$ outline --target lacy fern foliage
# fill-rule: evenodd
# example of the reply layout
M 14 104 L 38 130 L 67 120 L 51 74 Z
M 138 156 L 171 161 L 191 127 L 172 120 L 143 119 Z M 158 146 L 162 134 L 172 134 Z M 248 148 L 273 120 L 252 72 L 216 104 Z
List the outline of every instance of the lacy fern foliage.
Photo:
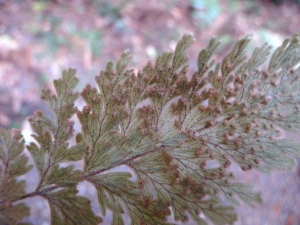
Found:
M 253 192 L 251 186 L 236 182 L 233 172 L 227 172 L 232 162 L 244 170 L 256 169 L 266 174 L 273 169 L 282 170 L 292 168 L 295 156 L 300 156 L 300 146 L 292 139 L 285 138 L 283 130 L 295 132 L 300 130 L 300 68 L 300 37 L 296 35 L 286 41 L 274 51 L 268 63 L 266 61 L 272 49 L 266 44 L 254 50 L 252 56 L 248 58 L 245 50 L 250 40 L 248 36 L 238 41 L 220 64 L 210 60 L 219 43 L 214 37 L 205 49 L 200 51 L 197 61 L 198 70 L 192 74 L 188 73 L 188 59 L 187 52 L 193 42 L 192 35 L 185 35 L 177 44 L 175 52 L 166 52 L 157 58 L 155 65 L 150 62 L 141 70 L 136 73 L 126 68 L 132 57 L 125 51 L 114 67 L 112 62 L 107 63 L 105 70 L 95 77 L 95 84 L 86 86 L 80 94 L 86 104 L 81 111 L 73 105 L 79 94 L 72 92 L 78 82 L 74 68 L 64 71 L 61 79 L 54 81 L 56 94 L 43 90 L 42 99 L 47 102 L 54 115 L 53 121 L 39 110 L 29 120 L 34 132 L 33 136 L 35 141 L 26 146 L 33 160 L 39 175 L 39 183 L 32 193 L 25 193 L 25 181 L 16 178 L 25 174 L 32 168 L 26 155 L 22 153 L 24 149 L 24 141 L 19 131 L 0 130 L 0 157 L 1 161 L 0 186 L 0 224 L 26 224 L 21 222 L 29 213 L 29 209 L 21 200 L 35 196 L 41 196 L 49 203 L 51 214 L 51 225 L 66 224 L 98 224 L 103 220 L 92 211 L 88 198 L 78 195 L 76 187 L 79 182 L 84 181 L 90 182 L 97 190 L 98 201 L 103 217 L 109 209 L 113 214 L 112 225 L 125 225 L 124 214 L 128 215 L 132 225 L 173 224 L 166 219 L 171 215 L 174 220 L 184 222 L 190 219 L 200 225 L 205 225 L 207 219 L 217 225 L 233 224 L 237 217 L 232 206 L 222 204 L 221 196 L 225 197 L 232 205 L 237 205 L 241 201 L 253 208 L 256 204 L 262 202 L 259 193 Z M 76 114 L 82 130 L 76 134 L 76 144 L 69 146 L 70 140 L 74 132 L 71 117 Z M 82 170 L 75 170 L 73 166 L 61 167 L 60 163 L 81 160 L 85 162 Z M 123 165 L 127 166 L 131 172 L 113 172 L 111 169 Z

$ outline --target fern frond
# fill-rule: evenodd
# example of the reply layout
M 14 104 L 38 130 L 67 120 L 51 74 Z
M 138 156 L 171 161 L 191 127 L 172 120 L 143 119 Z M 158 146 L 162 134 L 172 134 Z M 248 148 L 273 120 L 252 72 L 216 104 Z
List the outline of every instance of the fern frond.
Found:
M 25 194 L 26 180 L 15 179 L 20 176 L 25 174 L 32 169 L 32 165 L 28 165 L 28 157 L 24 154 L 22 154 L 24 150 L 24 140 L 19 130 L 14 130 L 11 132 L 1 128 L 0 131 L 0 158 L 1 162 L 0 171 L 0 224 L 16 224 L 22 221 L 23 217 L 29 216 L 29 207 L 23 203 L 13 204 L 12 202 L 19 198 Z
M 42 97 L 49 105 L 54 115 L 55 121 L 53 122 L 40 111 L 36 111 L 34 116 L 29 119 L 32 127 L 36 134 L 32 135 L 38 144 L 32 142 L 27 147 L 32 156 L 40 176 L 38 185 L 34 193 L 46 199 L 50 205 L 51 213 L 51 224 L 96 224 L 101 221 L 99 217 L 96 217 L 90 207 L 89 200 L 85 197 L 76 195 L 76 187 L 77 183 L 83 180 L 82 171 L 74 169 L 74 165 L 60 168 L 60 163 L 64 162 L 75 161 L 82 159 L 85 147 L 85 143 L 79 143 L 69 148 L 67 143 L 73 135 L 73 126 L 74 122 L 69 119 L 75 114 L 74 101 L 78 98 L 78 93 L 73 93 L 73 89 L 77 85 L 78 80 L 75 76 L 75 69 L 69 69 L 68 71 L 64 71 L 62 75 L 62 79 L 54 81 L 56 95 L 48 91 L 43 91 Z
M 194 40 L 191 35 L 185 35 L 178 43 L 174 52 L 166 52 L 157 58 L 155 63 L 148 62 L 144 68 L 135 74 L 133 70 L 126 69 L 131 57 L 126 50 L 117 63 L 108 62 L 105 69 L 95 78 L 95 87 L 89 84 L 80 93 L 86 104 L 81 111 L 75 108 L 73 103 L 80 95 L 72 92 L 78 81 L 72 68 L 63 72 L 62 79 L 54 81 L 56 94 L 44 90 L 42 97 L 49 105 L 54 115 L 54 122 L 38 110 L 30 120 L 36 141 L 27 146 L 31 154 L 39 174 L 39 182 L 34 192 L 28 194 L 24 192 L 25 182 L 15 180 L 30 170 L 25 155 L 21 155 L 24 141 L 18 131 L 12 135 L 1 128 L 0 132 L 0 157 L 1 161 L 0 192 L 0 222 L 4 224 L 19 223 L 28 213 L 28 208 L 23 203 L 11 205 L 11 203 L 37 195 L 46 199 L 51 207 L 51 224 L 97 224 L 102 221 L 91 209 L 88 198 L 77 195 L 76 185 L 83 180 L 88 181 L 96 188 L 100 207 L 103 217 L 109 209 L 113 214 L 111 225 L 128 224 L 123 215 L 127 214 L 132 225 L 152 224 L 168 225 L 167 217 L 172 216 L 177 221 L 186 222 L 189 218 L 199 225 L 205 225 L 207 220 L 217 225 L 232 224 L 238 219 L 232 206 L 224 205 L 221 199 L 223 195 L 233 206 L 242 202 L 252 207 L 262 202 L 260 194 L 252 190 L 252 186 L 236 182 L 233 173 L 227 171 L 232 162 L 236 164 L 244 171 L 254 169 L 267 173 L 274 169 L 281 170 L 292 168 L 295 163 L 294 156 L 300 156 L 300 146 L 295 140 L 287 138 L 282 133 L 286 131 L 300 132 L 300 39 L 299 34 L 284 41 L 282 45 L 276 49 L 267 63 L 271 48 L 267 43 L 254 50 L 251 57 L 247 56 L 246 47 L 251 40 L 251 36 L 240 39 L 219 64 L 211 58 L 220 43 L 216 38 L 212 39 L 206 48 L 200 51 L 197 61 L 198 70 L 189 76 L 188 57 L 187 53 Z M 69 148 L 69 142 L 73 134 L 73 122 L 69 119 L 76 113 L 82 128 L 76 136 L 76 144 Z M 74 170 L 74 166 L 61 167 L 61 163 L 83 159 L 85 164 L 83 170 Z M 111 170 L 122 165 L 129 170 L 116 172 Z M 10 217 L 10 212 L 19 214 L 15 217 Z
M 143 70 L 136 75 L 130 70 L 113 72 L 113 63 L 108 63 L 106 69 L 96 79 L 100 92 L 87 86 L 82 95 L 87 104 L 82 112 L 77 113 L 83 127 L 82 131 L 83 137 L 89 147 L 85 160 L 85 177 L 98 188 L 99 201 L 104 214 L 107 207 L 116 213 L 112 224 L 118 224 L 121 219 L 118 213 L 123 213 L 123 205 L 113 206 L 119 201 L 126 205 L 126 200 L 114 199 L 110 186 L 101 173 L 116 166 L 123 165 L 129 166 L 137 176 L 140 191 L 141 201 L 154 201 L 156 210 L 153 215 L 168 216 L 171 208 L 176 220 L 185 221 L 190 216 L 198 224 L 204 224 L 203 220 L 199 217 L 201 213 L 216 224 L 232 224 L 237 218 L 230 207 L 223 206 L 219 196 L 221 193 L 233 204 L 239 204 L 239 200 L 252 207 L 257 203 L 262 202 L 259 193 L 253 192 L 250 186 L 234 182 L 234 175 L 226 171 L 232 161 L 236 163 L 244 170 L 255 168 L 266 173 L 273 168 L 281 170 L 293 166 L 293 160 L 289 155 L 299 155 L 299 147 L 291 140 L 278 139 L 278 128 L 298 131 L 297 124 L 298 112 L 295 107 L 299 101 L 297 91 L 299 74 L 292 72 L 287 77 L 288 72 L 299 63 L 299 41 L 297 36 L 285 42 L 273 55 L 269 64 L 268 77 L 266 71 L 258 68 L 264 63 L 271 49 L 267 44 L 254 50 L 251 58 L 247 59 L 245 50 L 252 37 L 248 36 L 237 42 L 230 53 L 225 56 L 221 64 L 215 64 L 211 58 L 219 43 L 216 39 L 212 39 L 207 48 L 200 52 L 198 58 L 198 71 L 194 73 L 191 79 L 188 78 L 187 51 L 193 41 L 191 35 L 185 35 L 178 44 L 174 53 L 168 52 L 158 57 L 154 66 L 149 62 Z M 277 111 L 288 109 L 285 113 L 277 114 L 270 120 L 270 108 L 277 108 Z M 131 189 L 124 186 L 116 191 L 122 196 Z M 214 161 L 217 166 L 210 168 L 206 167 L 207 161 Z M 125 59 L 123 55 L 117 64 L 127 65 L 121 61 Z M 139 105 L 148 98 L 150 104 Z M 115 183 L 124 179 L 120 174 Z M 126 180 L 128 182 L 134 187 L 137 183 Z M 294 95 L 288 94 L 292 87 Z M 104 177 L 115 176 L 109 173 Z

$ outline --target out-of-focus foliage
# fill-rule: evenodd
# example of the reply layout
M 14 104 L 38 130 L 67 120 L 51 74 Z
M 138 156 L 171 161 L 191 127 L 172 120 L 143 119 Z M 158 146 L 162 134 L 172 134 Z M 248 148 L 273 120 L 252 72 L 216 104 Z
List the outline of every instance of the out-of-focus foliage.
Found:
M 198 24 L 199 28 L 203 30 L 213 22 L 218 16 L 221 12 L 221 8 L 218 0 L 190 0 L 190 7 L 192 8 L 191 17 L 195 20 L 199 22 Z

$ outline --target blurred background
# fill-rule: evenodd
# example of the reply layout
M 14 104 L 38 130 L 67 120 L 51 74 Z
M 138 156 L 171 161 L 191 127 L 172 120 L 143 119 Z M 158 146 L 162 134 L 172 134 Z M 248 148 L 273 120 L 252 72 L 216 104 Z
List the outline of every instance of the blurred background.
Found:
M 27 118 L 36 108 L 48 113 L 50 112 L 40 98 L 41 90 L 45 88 L 53 89 L 52 80 L 60 77 L 62 70 L 71 67 L 77 69 L 77 75 L 81 81 L 77 89 L 81 90 L 87 83 L 93 84 L 94 76 L 105 67 L 106 62 L 111 60 L 116 61 L 124 50 L 129 49 L 133 56 L 131 68 L 141 70 L 148 60 L 153 60 L 165 50 L 174 50 L 177 42 L 185 33 L 193 33 L 196 40 L 190 52 L 191 70 L 196 70 L 196 58 L 199 51 L 206 46 L 212 36 L 218 36 L 222 42 L 214 57 L 218 61 L 229 51 L 235 41 L 249 34 L 253 34 L 253 40 L 249 46 L 249 52 L 266 41 L 275 48 L 286 38 L 300 32 L 300 0 L 147 0 L 46 0 L 42 1 L 24 0 L 0 0 L 0 127 L 22 129 L 23 133 L 27 132 Z M 268 175 L 262 175 L 255 171 L 244 173 L 235 168 L 237 176 L 240 181 L 254 184 L 256 190 L 260 191 L 265 202 L 254 209 L 244 206 L 236 207 L 239 217 L 238 225 L 300 225 L 300 170 L 296 170 Z M 33 202 L 32 216 L 26 220 L 39 224 L 49 224 L 49 210 L 45 203 Z M 89 190 L 83 189 L 83 194 Z

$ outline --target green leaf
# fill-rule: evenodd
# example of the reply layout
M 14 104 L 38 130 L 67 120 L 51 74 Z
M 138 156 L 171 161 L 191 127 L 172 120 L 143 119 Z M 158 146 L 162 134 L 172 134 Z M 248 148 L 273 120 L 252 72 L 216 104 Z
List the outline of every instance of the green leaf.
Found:
M 15 179 L 3 179 L 0 185 L 0 200 L 5 201 L 13 200 L 25 194 L 25 192 L 26 182 L 23 180 L 18 181 Z
M 219 45 L 220 43 L 216 38 L 212 38 L 209 43 L 206 49 L 201 50 L 198 56 L 197 63 L 198 69 L 199 71 L 203 71 L 203 70 L 208 63 L 208 62 L 216 49 Z
M 183 37 L 178 43 L 175 50 L 173 59 L 172 64 L 172 65 L 175 71 L 176 70 L 180 68 L 186 64 L 188 62 L 187 51 L 194 41 L 192 35 L 185 34 Z
M 9 206 L 4 205 L 0 205 L 0 224 L 6 225 L 17 224 L 26 224 L 28 225 L 32 223 L 21 223 L 22 220 L 30 215 L 30 212 L 29 207 L 22 203 L 18 203 L 20 204 L 12 205 L 7 205 Z
M 123 73 L 124 73 L 124 72 L 127 67 L 128 63 L 131 59 L 131 57 L 128 50 L 126 51 L 121 55 L 121 59 L 117 62 L 116 67 L 116 71 L 119 76 Z
M 234 212 L 233 214 L 232 212 L 234 208 L 230 206 L 218 206 L 220 207 L 206 208 L 202 208 L 201 210 L 206 217 L 211 220 L 214 224 L 219 225 L 230 224 L 232 225 L 237 220 L 237 216 Z
M 113 219 L 111 224 L 114 225 L 125 225 L 124 222 L 124 221 L 121 214 L 117 212 L 116 211 L 113 215 Z
M 31 142 L 30 145 L 28 145 L 26 146 L 28 150 L 31 154 L 33 158 L 35 165 L 36 166 L 40 176 L 45 172 L 47 165 L 47 164 L 49 160 L 49 156 L 43 149 L 39 149 L 37 145 L 35 143 Z
M 252 187 L 253 186 L 240 183 L 232 183 L 234 184 L 230 185 L 230 190 L 238 196 L 240 200 L 242 200 L 244 203 L 253 208 L 255 207 L 255 203 L 261 203 L 263 202 L 261 198 L 259 193 L 255 192 L 252 191 Z
M 80 143 L 80 144 L 75 145 L 68 149 L 67 147 L 68 147 L 66 143 L 66 145 L 62 145 L 56 149 L 56 150 L 53 155 L 53 156 L 55 163 L 59 163 L 72 161 L 76 161 L 81 160 L 84 152 L 85 145 L 84 143 Z
M 43 91 L 42 98 L 48 103 L 54 114 L 55 121 L 53 122 L 40 111 L 36 111 L 34 115 L 30 120 L 31 125 L 36 133 L 33 136 L 39 144 L 31 143 L 27 147 L 31 154 L 40 176 L 36 191 L 30 195 L 41 195 L 47 199 L 51 210 L 51 224 L 73 224 L 97 224 L 102 220 L 95 215 L 91 209 L 88 198 L 77 196 L 76 185 L 83 179 L 81 170 L 74 170 L 74 166 L 60 167 L 60 163 L 80 160 L 83 156 L 86 143 L 82 142 L 69 148 L 67 143 L 73 135 L 73 127 L 74 123 L 70 119 L 75 112 L 74 101 L 78 98 L 78 93 L 72 93 L 79 80 L 75 76 L 75 69 L 63 70 L 62 79 L 53 81 L 57 96 L 49 91 Z
M 157 213 L 156 208 L 157 202 L 155 201 L 144 202 L 139 199 L 139 193 L 136 183 L 127 179 L 131 177 L 131 173 L 119 172 L 111 172 L 111 173 L 94 176 L 90 176 L 87 181 L 91 182 L 96 187 L 98 194 L 98 198 L 102 213 L 105 212 L 107 208 L 113 211 L 113 218 L 112 225 L 125 224 L 120 214 L 124 213 L 123 206 L 128 213 L 131 221 L 131 224 L 135 225 L 146 224 L 151 224 L 168 225 L 170 224 L 164 221 L 164 216 Z
M 28 172 L 33 168 L 33 165 L 27 165 L 28 161 L 28 157 L 24 155 L 22 155 L 16 158 L 16 159 L 11 161 L 7 170 L 8 175 L 10 178 L 14 178 L 15 177 L 20 176 L 27 173 Z
M 189 214 L 190 214 L 193 220 L 193 222 L 194 220 L 196 224 L 197 222 L 197 225 L 207 225 L 206 221 L 201 218 L 200 217 L 196 212 L 197 211 L 191 210 L 189 210 Z
M 28 165 L 28 157 L 22 153 L 24 149 L 24 142 L 23 137 L 18 129 L 11 132 L 4 130 L 6 129 L 1 128 L 0 131 L 0 160 L 1 158 L 0 171 L 1 172 L 0 179 L 0 224 L 16 224 L 21 221 L 25 217 L 29 216 L 29 209 L 24 203 L 15 204 L 11 203 L 16 200 L 25 194 L 25 190 L 26 184 L 25 180 L 17 180 L 16 178 L 27 173 L 32 167 L 32 165 Z
M 99 185 L 98 184 L 97 189 L 98 200 L 100 207 L 101 212 L 105 217 L 106 213 L 106 209 L 108 208 L 109 209 L 113 209 L 113 207 L 110 200 L 107 195 L 105 191 L 104 187 L 103 187 Z
M 163 55 L 158 57 L 155 64 L 155 68 L 157 69 L 161 69 L 161 68 L 165 69 L 169 69 L 167 68 L 169 67 L 172 60 L 173 54 L 172 52 L 165 52 Z
M 50 193 L 47 193 L 44 197 L 48 199 L 49 204 L 51 213 L 51 225 L 81 225 L 83 224 L 88 225 L 96 225 L 102 221 L 102 219 L 94 214 L 94 213 L 91 209 L 89 200 L 82 196 L 76 196 L 77 192 L 76 188 L 67 188 L 65 189 Z
M 81 175 L 82 171 L 78 170 L 74 170 L 74 166 L 72 165 L 66 167 L 58 168 L 58 165 L 55 165 L 50 169 L 42 183 L 43 185 L 50 184 L 54 184 L 60 187 L 73 186 L 77 184 L 78 182 L 82 181 L 82 179 Z

